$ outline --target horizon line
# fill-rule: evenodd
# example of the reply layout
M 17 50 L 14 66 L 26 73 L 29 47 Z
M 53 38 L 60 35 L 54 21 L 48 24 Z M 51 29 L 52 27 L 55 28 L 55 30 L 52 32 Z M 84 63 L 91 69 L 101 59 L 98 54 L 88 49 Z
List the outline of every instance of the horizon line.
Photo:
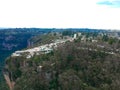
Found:
M 110 29 L 98 28 L 86 28 L 88 27 L 84 28 L 80 27 L 82 28 L 70 28 L 72 27 L 68 28 L 51 28 L 39 27 L 0 27 L 0 29 L 19 29 L 17 28 L 24 29 L 28 29 L 32 28 L 41 29 L 88 29 L 101 30 L 119 30 L 120 32 L 120 29 Z

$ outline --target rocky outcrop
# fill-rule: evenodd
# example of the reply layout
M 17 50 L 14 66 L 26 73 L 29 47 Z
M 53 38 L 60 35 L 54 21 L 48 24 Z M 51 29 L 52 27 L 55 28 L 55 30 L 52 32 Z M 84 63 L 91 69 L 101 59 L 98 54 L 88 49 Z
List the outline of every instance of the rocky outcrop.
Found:
M 14 81 L 11 81 L 10 76 L 8 72 L 4 70 L 3 74 L 7 84 L 8 85 L 10 90 L 13 90 L 15 83 Z

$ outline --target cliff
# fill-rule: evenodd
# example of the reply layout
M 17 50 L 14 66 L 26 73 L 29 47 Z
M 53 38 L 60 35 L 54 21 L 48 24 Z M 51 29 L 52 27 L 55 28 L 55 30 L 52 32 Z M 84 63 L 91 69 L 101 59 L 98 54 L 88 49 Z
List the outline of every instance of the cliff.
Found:
M 7 80 L 11 90 L 116 90 L 120 89 L 120 69 L 119 71 L 120 63 L 120 54 L 119 52 L 120 48 L 120 44 L 119 40 L 115 39 L 117 40 L 112 44 L 103 40 L 99 38 L 98 37 L 97 42 L 93 42 L 90 40 L 83 40 L 83 41 L 79 38 L 75 39 L 72 40 L 74 41 L 67 41 L 63 43 L 59 43 L 57 48 L 54 49 L 48 53 L 41 53 L 35 52 L 32 57 L 27 58 L 26 56 L 30 53 L 25 52 L 19 55 L 15 56 L 11 56 L 6 60 L 5 73 L 4 75 L 6 79 Z M 36 50 L 36 47 L 33 48 L 26 51 L 38 51 L 40 50 Z M 50 45 L 54 42 L 49 42 L 48 47 Z M 40 43 L 36 45 L 44 45 Z M 37 36 L 37 41 L 39 41 L 38 37 Z M 46 39 L 48 40 L 46 41 L 52 41 L 50 40 Z M 64 37 L 67 38 L 68 40 L 68 37 Z M 42 47 L 37 47 L 40 48 Z

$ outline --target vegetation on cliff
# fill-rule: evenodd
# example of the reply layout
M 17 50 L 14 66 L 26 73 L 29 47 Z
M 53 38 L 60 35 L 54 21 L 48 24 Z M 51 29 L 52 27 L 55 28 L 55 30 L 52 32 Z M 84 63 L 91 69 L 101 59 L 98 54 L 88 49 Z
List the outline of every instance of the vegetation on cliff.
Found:
M 6 29 L 0 29 L 0 90 L 8 90 L 8 88 L 4 79 L 2 71 L 5 63 L 5 59 L 15 51 L 18 50 L 20 50 L 27 47 L 27 46 L 30 47 L 31 45 L 30 41 L 29 40 L 30 38 L 34 36 L 43 34 L 44 33 L 50 32 L 51 30 L 42 29 L 34 28 L 10 28 Z
M 91 40 L 81 41 L 81 38 L 79 38 L 73 42 L 67 42 L 63 45 L 61 45 L 55 50 L 50 53 L 47 54 L 35 55 L 31 58 L 27 59 L 23 56 L 15 57 L 11 57 L 7 58 L 6 63 L 5 72 L 6 70 L 9 74 L 11 82 L 15 82 L 14 89 L 15 90 L 119 90 L 120 88 L 120 59 L 119 52 L 116 51 L 116 49 L 120 49 L 120 44 L 119 40 L 115 39 L 115 40 L 112 39 L 114 43 L 109 43 L 109 40 L 111 41 L 111 39 L 105 40 L 104 39 L 103 41 L 104 37 L 97 37 L 99 41 L 100 42 L 91 42 Z

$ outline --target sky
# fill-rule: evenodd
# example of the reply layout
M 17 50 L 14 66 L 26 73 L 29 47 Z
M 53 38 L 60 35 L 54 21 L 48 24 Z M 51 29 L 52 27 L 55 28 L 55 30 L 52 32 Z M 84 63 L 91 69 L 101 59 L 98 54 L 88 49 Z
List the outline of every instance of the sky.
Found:
M 86 28 L 105 29 L 120 29 L 120 0 L 0 0 L 0 27 L 4 27 L 21 28 L 26 27 L 31 28 L 29 27 L 46 28 Z

